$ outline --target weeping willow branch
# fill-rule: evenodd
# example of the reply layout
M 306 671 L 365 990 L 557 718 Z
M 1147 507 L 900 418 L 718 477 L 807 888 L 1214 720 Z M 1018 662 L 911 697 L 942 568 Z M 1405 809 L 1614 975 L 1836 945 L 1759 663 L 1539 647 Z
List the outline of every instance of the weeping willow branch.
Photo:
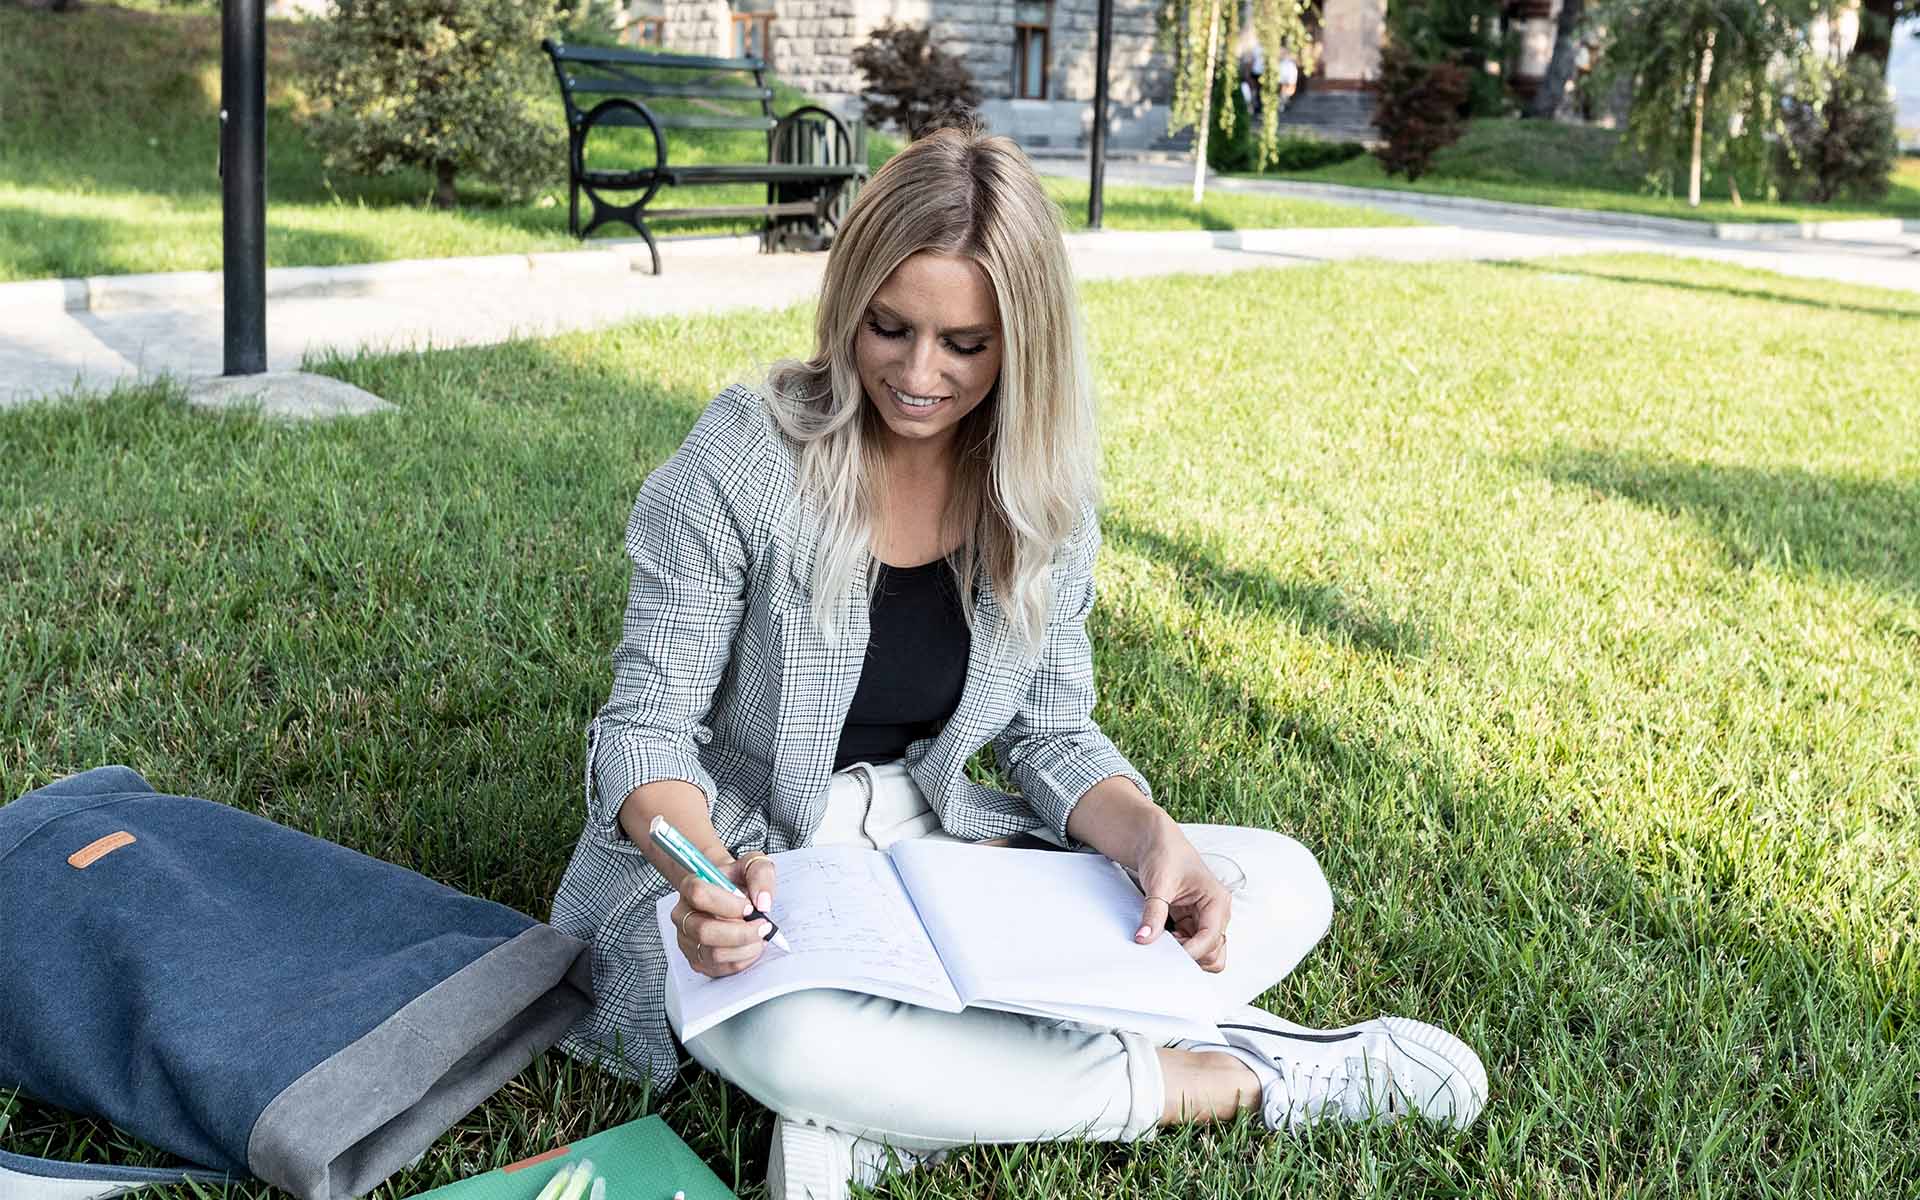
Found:
M 1245 20 L 1269 67 L 1260 78 L 1262 110 L 1257 142 L 1256 170 L 1277 158 L 1279 108 L 1283 102 L 1277 65 L 1284 56 L 1292 55 L 1304 76 L 1316 68 L 1317 54 L 1304 23 L 1309 0 L 1165 0 L 1161 15 L 1162 27 L 1180 32 L 1168 133 L 1194 126 L 1196 151 L 1194 198 L 1197 203 L 1203 195 L 1207 140 L 1213 119 L 1212 104 L 1216 79 L 1231 87 L 1237 80 L 1237 48 Z M 1218 115 L 1224 133 L 1233 133 L 1234 112 L 1230 105 Z

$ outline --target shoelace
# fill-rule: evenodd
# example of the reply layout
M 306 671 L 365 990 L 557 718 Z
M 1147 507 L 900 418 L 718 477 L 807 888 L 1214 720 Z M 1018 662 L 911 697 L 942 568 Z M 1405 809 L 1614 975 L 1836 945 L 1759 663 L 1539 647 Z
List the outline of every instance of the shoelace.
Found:
M 1360 1055 L 1347 1057 L 1337 1062 L 1294 1062 L 1287 1064 L 1265 1114 L 1270 1127 L 1284 1125 L 1295 1127 L 1329 1114 L 1359 1119 L 1381 1116 L 1399 1116 L 1404 1110 L 1386 1064 Z

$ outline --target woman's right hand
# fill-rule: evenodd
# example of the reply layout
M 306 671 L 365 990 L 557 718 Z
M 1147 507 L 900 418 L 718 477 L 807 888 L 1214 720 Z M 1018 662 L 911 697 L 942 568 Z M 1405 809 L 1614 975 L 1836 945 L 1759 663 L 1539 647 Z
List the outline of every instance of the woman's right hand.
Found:
M 743 898 L 688 873 L 683 874 L 678 889 L 680 899 L 670 912 L 680 949 L 696 972 L 715 978 L 736 974 L 752 965 L 763 954 L 768 927 L 765 920 L 746 921 L 745 914 L 755 906 Z M 742 859 L 717 864 L 734 884 L 753 898 L 762 912 L 770 911 L 775 883 L 774 863 L 765 853 L 753 853 Z

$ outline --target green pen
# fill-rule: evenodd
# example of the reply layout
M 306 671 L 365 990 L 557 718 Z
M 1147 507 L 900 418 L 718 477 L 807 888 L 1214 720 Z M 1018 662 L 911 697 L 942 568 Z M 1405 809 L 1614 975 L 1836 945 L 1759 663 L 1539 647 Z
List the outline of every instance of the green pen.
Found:
M 701 879 L 745 900 L 747 896 L 662 816 L 655 815 L 648 826 L 650 839 L 684 869 Z M 764 938 L 783 951 L 791 952 L 791 946 L 769 916 L 749 903 L 750 910 L 745 919 L 766 921 L 769 932 Z

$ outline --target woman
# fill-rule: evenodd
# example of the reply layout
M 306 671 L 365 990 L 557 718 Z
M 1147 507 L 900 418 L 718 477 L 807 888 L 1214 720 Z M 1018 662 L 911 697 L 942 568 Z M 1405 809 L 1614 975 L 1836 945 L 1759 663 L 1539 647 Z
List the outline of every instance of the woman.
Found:
M 813 359 L 776 365 L 763 392 L 733 387 L 714 400 L 678 452 L 644 481 L 625 536 L 634 571 L 611 698 L 589 727 L 588 821 L 555 903 L 554 924 L 592 940 L 597 1006 L 563 1045 L 665 1087 L 676 1073 L 666 955 L 677 952 L 710 977 L 748 970 L 763 951 L 762 923 L 743 920 L 740 900 L 685 876 L 644 837 L 650 819 L 664 814 L 767 911 L 778 888 L 770 851 L 844 841 L 882 848 L 903 837 L 1026 838 L 1105 853 L 1133 873 L 1143 891 L 1140 942 L 1171 932 L 1218 984 L 1225 1043 L 1155 1046 L 1142 1037 L 974 1009 L 956 1015 L 835 989 L 798 992 L 742 1012 L 687 1043 L 692 1056 L 780 1114 L 769 1163 L 771 1196 L 844 1196 L 848 1184 L 955 1144 L 1067 1137 L 1138 1139 L 1163 1124 L 1223 1117 L 1257 1105 L 1269 1125 L 1414 1112 L 1464 1127 L 1484 1103 L 1486 1076 L 1472 1050 L 1436 1028 L 1394 1017 L 1325 1033 L 1291 1025 L 1247 1004 L 1292 968 L 1328 927 L 1331 893 L 1310 853 L 1277 832 L 1177 824 L 1153 803 L 1148 784 L 1095 725 L 1088 615 L 1096 550 L 1094 416 L 1076 298 L 1055 210 L 1014 145 L 969 129 L 943 128 L 914 143 L 877 173 L 839 231 L 823 284 Z M 964 764 L 987 744 L 1018 796 L 969 781 Z M 662 947 L 653 902 L 673 888 L 677 948 Z

